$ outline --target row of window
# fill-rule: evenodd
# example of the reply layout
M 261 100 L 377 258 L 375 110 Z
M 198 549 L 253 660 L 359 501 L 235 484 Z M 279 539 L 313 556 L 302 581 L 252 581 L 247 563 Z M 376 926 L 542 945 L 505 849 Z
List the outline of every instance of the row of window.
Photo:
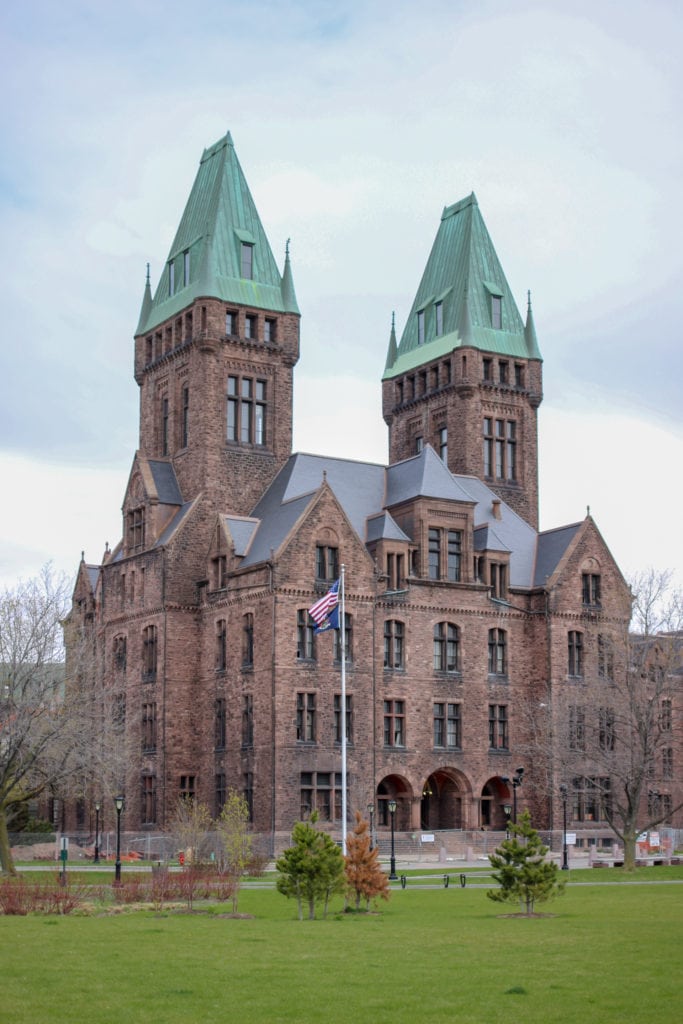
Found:
M 157 803 L 157 776 L 153 773 L 144 773 L 141 778 L 141 822 L 146 825 L 153 825 L 157 823 L 158 808 Z M 225 772 L 217 772 L 214 778 L 214 803 L 213 812 L 215 817 L 219 817 L 227 798 L 227 784 Z M 178 795 L 181 799 L 195 800 L 197 790 L 197 777 L 193 775 L 184 775 L 179 778 Z M 242 793 L 247 805 L 249 820 L 253 821 L 253 804 L 254 796 L 253 773 L 247 772 L 242 775 Z
M 425 344 L 428 338 L 437 338 L 442 336 L 444 332 L 444 297 L 431 300 L 422 308 L 417 310 L 416 316 L 417 324 L 417 341 L 419 346 Z M 497 289 L 487 289 L 489 305 L 490 326 L 496 330 L 502 329 L 502 293 Z
M 243 337 L 248 340 L 262 341 L 267 344 L 273 344 L 277 337 L 277 321 L 271 317 L 261 317 L 256 314 L 245 313 L 243 327 Z M 235 310 L 226 310 L 225 319 L 225 330 L 226 336 L 231 337 L 239 336 L 239 313 Z
M 460 626 L 449 622 L 438 622 L 433 629 L 433 668 L 435 672 L 460 673 L 462 669 L 462 638 Z M 400 620 L 388 620 L 384 624 L 384 669 L 404 671 L 406 664 L 406 637 L 405 624 Z M 487 659 L 488 674 L 505 677 L 508 673 L 508 633 L 502 628 L 493 628 L 488 630 Z M 316 643 L 315 626 L 305 608 L 297 611 L 297 637 L 296 656 L 298 660 L 316 661 Z M 142 630 L 142 680 L 153 680 L 157 671 L 157 627 L 151 624 Z M 582 678 L 584 673 L 584 656 L 583 633 L 573 630 L 568 632 L 567 672 L 570 677 Z M 597 638 L 599 679 L 613 680 L 614 671 L 613 645 L 609 639 L 600 634 Z M 242 667 L 251 667 L 254 660 L 254 613 L 246 613 L 242 620 Z M 228 652 L 226 619 L 216 621 L 216 643 L 215 668 L 217 672 L 226 672 Z M 127 642 L 125 636 L 117 636 L 113 642 L 113 659 L 116 670 L 125 671 L 127 666 Z M 348 662 L 353 661 L 353 617 L 345 613 L 345 657 Z M 341 631 L 336 629 L 333 633 L 333 661 L 341 662 Z
M 500 359 L 496 361 L 489 357 L 484 357 L 482 361 L 483 373 L 483 380 L 488 383 L 497 383 L 504 386 L 514 385 L 516 389 L 523 389 L 525 385 L 525 369 L 524 364 L 516 362 L 511 365 L 507 359 Z
M 515 420 L 496 419 L 486 416 L 483 421 L 483 469 L 485 478 L 515 482 L 517 478 L 517 425 Z

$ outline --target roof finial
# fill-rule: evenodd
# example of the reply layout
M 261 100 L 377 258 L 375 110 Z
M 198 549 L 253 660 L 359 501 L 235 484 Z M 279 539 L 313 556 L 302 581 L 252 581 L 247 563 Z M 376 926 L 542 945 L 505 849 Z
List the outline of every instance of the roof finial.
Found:
M 587 505 L 586 508 L 586 513 L 587 517 L 590 517 L 590 505 Z
M 148 261 L 146 264 L 146 284 L 149 285 L 150 283 L 150 264 Z
M 530 288 L 527 293 L 528 299 L 528 303 L 527 308 L 529 312 L 531 309 L 531 293 Z
M 81 562 L 84 562 L 84 550 L 82 550 L 81 555 Z
M 289 250 L 291 238 L 287 238 L 286 243 L 285 252 L 286 258 L 289 258 Z
M 395 311 L 392 311 L 392 330 L 395 330 Z

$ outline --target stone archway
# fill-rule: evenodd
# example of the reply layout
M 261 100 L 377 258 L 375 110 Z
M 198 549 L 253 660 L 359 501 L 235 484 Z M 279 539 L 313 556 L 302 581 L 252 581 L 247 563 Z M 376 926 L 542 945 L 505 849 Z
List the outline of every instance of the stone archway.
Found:
M 489 779 L 482 788 L 480 800 L 480 823 L 482 827 L 498 831 L 502 831 L 507 828 L 509 817 L 505 810 L 506 806 L 511 805 L 512 801 L 509 787 L 502 777 L 497 776 Z
M 377 827 L 389 829 L 391 825 L 389 803 L 392 799 L 396 801 L 396 809 L 394 822 L 396 831 L 409 831 L 413 828 L 411 811 L 413 800 L 413 790 L 409 783 L 402 775 L 387 775 L 378 783 L 376 795 L 377 815 Z
M 420 809 L 421 828 L 428 830 L 460 829 L 464 827 L 463 812 L 463 800 L 466 795 L 466 787 L 454 770 L 441 768 L 430 774 L 423 787 Z

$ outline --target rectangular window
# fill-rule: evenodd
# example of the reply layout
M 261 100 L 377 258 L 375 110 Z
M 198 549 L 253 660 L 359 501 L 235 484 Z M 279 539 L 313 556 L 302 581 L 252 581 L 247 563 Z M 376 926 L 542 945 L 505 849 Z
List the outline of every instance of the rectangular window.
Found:
M 599 606 L 601 599 L 601 578 L 599 574 L 582 573 L 582 603 L 586 606 Z
M 257 337 L 257 316 L 248 314 L 245 317 L 245 338 L 255 340 Z
M 405 702 L 402 700 L 384 700 L 384 745 L 387 747 L 405 747 Z
M 483 380 L 487 382 L 491 381 L 493 376 L 492 367 L 492 358 L 483 357 Z
M 672 701 L 666 698 L 661 700 L 659 721 L 660 729 L 664 734 L 672 731 Z
M 142 507 L 128 512 L 128 542 L 130 550 L 137 550 L 143 548 L 145 543 L 145 509 Z
M 341 807 L 342 803 L 341 794 L 341 773 L 325 772 L 300 772 L 300 816 L 302 820 L 307 820 L 313 812 L 317 811 L 319 820 L 327 822 L 341 820 Z
M 508 728 L 507 705 L 498 705 L 494 704 L 489 706 L 489 747 L 493 750 L 508 750 Z
M 342 740 L 342 716 L 341 712 L 342 704 L 342 699 L 341 694 L 334 694 L 334 742 L 340 744 Z M 346 706 L 346 739 L 347 743 L 353 743 L 353 701 L 352 696 L 347 694 L 345 698 Z
M 489 566 L 491 593 L 492 597 L 503 600 L 507 597 L 507 564 L 491 562 Z
M 446 747 L 454 749 L 461 749 L 461 712 L 460 705 L 455 703 L 444 703 L 438 702 L 433 704 L 434 726 L 434 747 Z
M 444 328 L 443 325 L 443 302 L 441 301 L 435 303 L 435 332 L 437 337 L 440 337 L 443 333 Z
M 523 364 L 515 363 L 514 369 L 515 375 L 515 386 L 520 389 L 524 389 L 524 368 Z
M 517 457 L 516 423 L 513 421 L 507 421 L 506 430 L 506 477 L 508 481 L 515 481 L 517 478 Z
M 483 452 L 484 476 L 490 479 L 493 475 L 493 447 L 494 443 L 493 432 L 493 420 L 489 417 L 485 417 L 483 423 Z
M 226 747 L 226 702 L 224 698 L 218 698 L 215 702 L 215 749 L 222 750 Z
M 509 363 L 505 360 L 500 360 L 498 364 L 499 372 L 499 383 L 505 385 L 509 383 Z
M 125 673 L 127 665 L 127 639 L 123 636 L 114 637 L 113 646 L 113 652 L 114 666 L 116 670 Z
M 180 778 L 179 795 L 181 799 L 194 801 L 196 797 L 196 776 L 192 775 L 182 775 Z
M 225 773 L 221 772 L 215 774 L 214 789 L 214 813 L 215 817 L 220 816 L 226 800 L 226 777 Z
M 161 452 L 165 457 L 168 453 L 169 431 L 169 401 L 167 395 L 161 398 Z
M 175 293 L 175 266 L 173 261 L 169 261 L 168 266 L 169 294 L 171 298 Z
M 502 325 L 502 300 L 500 296 L 491 295 L 491 324 L 494 329 L 501 329 Z
M 600 678 L 610 681 L 614 679 L 614 669 L 613 648 L 611 640 L 599 633 L 598 638 L 598 674 Z
M 141 781 L 142 785 L 141 800 L 141 818 L 142 824 L 156 824 L 157 818 L 156 781 L 156 776 L 152 775 L 143 775 Z
M 276 340 L 276 321 L 271 318 L 265 318 L 264 323 L 264 335 L 263 339 L 266 344 L 274 343 Z
M 228 337 L 237 333 L 237 315 L 235 312 L 227 310 L 226 312 L 225 325 L 226 334 Z
M 322 545 L 316 545 L 316 581 L 321 581 L 327 583 L 331 583 L 338 579 L 339 575 L 339 553 L 338 548 Z
M 431 527 L 428 532 L 428 575 L 429 579 L 436 580 L 440 579 L 441 541 L 441 531 Z
M 460 668 L 460 631 L 458 626 L 451 623 L 442 622 L 436 624 L 434 628 L 433 663 L 435 671 L 458 672 Z
M 155 625 L 150 625 L 143 630 L 143 679 L 148 681 L 152 680 L 156 677 L 157 667 L 157 631 Z
M 183 283 L 184 287 L 188 286 L 190 282 L 190 270 L 191 266 L 190 259 L 190 254 L 189 250 L 185 250 L 183 254 Z
M 141 723 L 142 731 L 142 748 L 144 753 L 151 753 L 156 751 L 157 745 L 157 707 L 156 702 L 151 702 L 142 704 L 142 719 Z
M 245 444 L 265 445 L 266 437 L 266 382 L 245 377 L 229 376 L 227 384 L 227 441 Z
M 242 667 L 249 667 L 253 665 L 254 657 L 254 618 L 253 613 L 246 613 L 243 617 L 243 639 L 242 662 Z
M 425 340 L 425 314 L 424 310 L 422 310 L 417 313 L 418 344 L 419 345 L 424 344 Z
M 182 387 L 181 396 L 182 416 L 181 423 L 181 448 L 186 448 L 188 444 L 189 434 L 189 387 L 186 385 Z
M 215 668 L 216 672 L 225 672 L 227 665 L 227 632 L 225 620 L 219 620 L 216 624 L 216 649 Z
M 507 675 L 507 643 L 506 632 L 502 629 L 495 628 L 489 630 L 488 641 L 488 669 L 489 675 Z
M 569 749 L 573 751 L 585 751 L 585 709 L 580 706 L 569 706 Z
M 581 632 L 575 631 L 569 631 L 568 636 L 568 675 L 580 678 L 583 674 L 583 637 Z
M 462 550 L 462 531 L 450 530 L 447 533 L 447 577 L 450 582 L 459 582 L 461 578 Z
M 395 620 L 386 620 L 384 627 L 384 669 L 404 669 L 404 627 L 402 622 Z
M 241 243 L 241 277 L 248 280 L 253 280 L 253 245 L 248 243 Z
M 249 694 L 244 694 L 242 704 L 242 747 L 252 747 L 254 738 L 253 715 L 253 695 Z
M 296 699 L 296 741 L 314 743 L 316 740 L 316 694 L 308 692 L 298 692 Z
M 608 752 L 614 750 L 615 742 L 615 713 L 613 708 L 605 707 L 599 708 L 599 745 L 601 750 Z
M 662 778 L 668 780 L 673 779 L 674 773 L 673 748 L 662 748 Z
M 441 427 L 438 432 L 438 443 L 439 455 L 442 461 L 447 465 L 448 459 L 448 433 L 446 427 Z
M 297 659 L 310 660 L 315 660 L 315 652 L 314 625 L 308 614 L 307 609 L 300 609 L 297 613 Z
M 609 778 L 591 777 L 577 777 L 572 780 L 572 820 L 579 821 L 599 821 L 606 820 L 611 814 L 611 801 L 610 782 Z

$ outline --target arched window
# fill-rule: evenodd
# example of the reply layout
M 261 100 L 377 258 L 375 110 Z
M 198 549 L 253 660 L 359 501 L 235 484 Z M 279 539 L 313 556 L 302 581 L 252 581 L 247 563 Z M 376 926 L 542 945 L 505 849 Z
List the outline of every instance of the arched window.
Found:
M 434 626 L 434 638 L 433 655 L 435 671 L 460 672 L 460 630 L 458 626 L 448 622 L 440 622 Z

